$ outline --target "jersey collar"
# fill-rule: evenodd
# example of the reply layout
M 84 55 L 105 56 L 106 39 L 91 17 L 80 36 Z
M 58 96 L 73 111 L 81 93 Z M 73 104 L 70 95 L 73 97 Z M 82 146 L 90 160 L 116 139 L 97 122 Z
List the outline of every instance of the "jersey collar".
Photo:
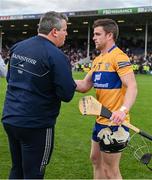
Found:
M 115 45 L 115 44 L 108 50 L 108 54 L 109 53 L 118 46 Z

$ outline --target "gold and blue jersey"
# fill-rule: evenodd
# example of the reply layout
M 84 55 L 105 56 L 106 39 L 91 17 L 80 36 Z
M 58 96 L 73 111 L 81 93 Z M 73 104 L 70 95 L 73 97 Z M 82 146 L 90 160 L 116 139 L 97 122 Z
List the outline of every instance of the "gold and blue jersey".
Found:
M 92 79 L 93 85 L 96 90 L 96 97 L 99 102 L 100 102 L 111 111 L 115 111 L 117 110 L 122 106 L 126 90 L 126 88 L 122 83 L 120 77 L 129 73 L 133 72 L 128 56 L 115 45 L 104 55 L 100 54 L 98 57 L 97 56 L 93 62 L 92 68 L 89 73 L 93 74 L 92 75 Z M 105 118 L 98 116 L 97 119 L 97 123 L 104 124 L 109 124 L 109 120 Z M 126 121 L 129 121 L 129 113 L 126 118 Z

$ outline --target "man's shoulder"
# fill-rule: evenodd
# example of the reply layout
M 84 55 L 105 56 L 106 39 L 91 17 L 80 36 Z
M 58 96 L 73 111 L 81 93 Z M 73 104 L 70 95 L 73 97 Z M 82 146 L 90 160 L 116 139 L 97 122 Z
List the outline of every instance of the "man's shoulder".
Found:
M 117 55 L 121 54 L 126 55 L 127 55 L 125 52 L 118 47 L 114 49 L 113 53 Z
M 113 49 L 113 53 L 112 51 L 111 56 L 113 56 L 114 60 L 115 58 L 118 59 L 116 58 L 121 59 L 129 59 L 128 55 L 124 52 L 118 47 L 117 48 L 116 47 L 114 51 Z
M 64 59 L 68 59 L 68 58 L 64 52 L 59 48 L 53 45 L 52 45 L 47 48 L 47 49 L 49 57 L 52 57 L 54 59 L 63 60 Z M 50 50 L 51 49 L 53 50 Z
M 100 61 L 102 57 L 101 58 L 101 54 L 97 56 L 96 56 L 94 60 L 93 59 L 93 63 L 96 63 Z
M 35 37 L 35 36 L 32 37 L 31 37 L 27 39 L 22 40 L 15 43 L 10 49 L 11 50 L 12 50 L 21 45 L 25 45 L 24 44 L 26 45 L 28 41 L 30 45 L 31 40 L 32 42 Z

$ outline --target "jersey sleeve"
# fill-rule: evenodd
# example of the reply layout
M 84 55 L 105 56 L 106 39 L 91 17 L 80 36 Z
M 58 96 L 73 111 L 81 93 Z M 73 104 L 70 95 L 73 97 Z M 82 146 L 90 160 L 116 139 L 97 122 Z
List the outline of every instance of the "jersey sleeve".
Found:
M 122 76 L 130 73 L 134 71 L 133 70 L 128 56 L 124 53 L 121 53 L 116 56 L 114 64 L 117 72 L 119 75 L 120 76 Z

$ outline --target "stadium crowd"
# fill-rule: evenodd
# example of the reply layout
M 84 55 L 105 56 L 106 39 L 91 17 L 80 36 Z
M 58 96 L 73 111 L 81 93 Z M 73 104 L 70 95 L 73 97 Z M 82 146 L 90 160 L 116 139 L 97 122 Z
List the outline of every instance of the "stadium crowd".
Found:
M 96 50 L 95 49 L 91 50 L 90 57 L 90 63 L 83 63 L 83 59 L 87 58 L 87 48 L 86 46 L 82 47 L 72 46 L 68 44 L 67 44 L 63 47 L 62 48 L 63 52 L 67 55 L 70 61 L 72 69 L 76 71 L 87 71 L 91 68 L 91 64 L 94 59 L 94 58 L 101 53 Z M 124 46 L 122 49 L 125 53 L 126 52 L 130 59 L 131 64 L 132 62 L 133 69 L 136 74 L 140 73 L 141 74 L 152 74 L 152 51 L 149 51 L 146 57 L 144 55 L 143 50 L 142 48 L 138 48 L 138 49 L 134 47 L 129 44 L 132 48 L 134 50 L 130 50 L 132 49 Z M 6 45 L 4 49 L 3 47 L 1 54 L 5 64 L 7 64 L 9 60 L 9 47 L 7 46 Z M 119 43 L 123 46 L 125 44 L 121 43 Z M 82 61 L 81 62 L 81 63 L 78 62 Z M 123 43 L 123 40 L 122 41 Z

